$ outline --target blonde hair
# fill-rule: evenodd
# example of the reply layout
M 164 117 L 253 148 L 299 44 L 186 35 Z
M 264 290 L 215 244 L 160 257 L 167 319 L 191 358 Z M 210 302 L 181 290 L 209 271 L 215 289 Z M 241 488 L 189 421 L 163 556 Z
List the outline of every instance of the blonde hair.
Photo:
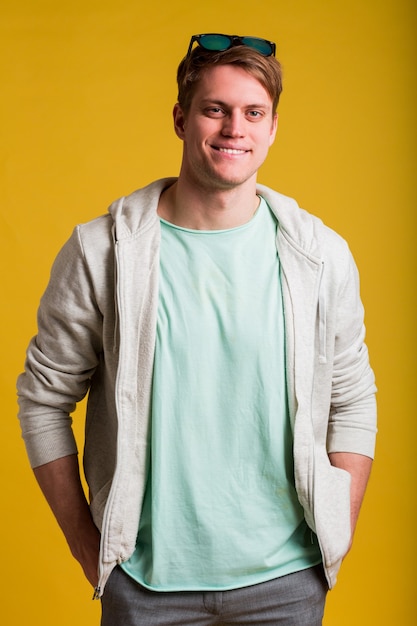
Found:
M 178 95 L 178 102 L 185 115 L 189 111 L 194 93 L 204 71 L 212 66 L 230 64 L 241 68 L 260 82 L 271 98 L 273 106 L 273 114 L 276 110 L 282 90 L 282 66 L 274 56 L 264 56 L 255 50 L 247 46 L 242 45 L 232 47 L 227 50 L 218 52 L 210 51 L 198 46 L 192 50 L 190 54 L 181 61 L 177 71 Z

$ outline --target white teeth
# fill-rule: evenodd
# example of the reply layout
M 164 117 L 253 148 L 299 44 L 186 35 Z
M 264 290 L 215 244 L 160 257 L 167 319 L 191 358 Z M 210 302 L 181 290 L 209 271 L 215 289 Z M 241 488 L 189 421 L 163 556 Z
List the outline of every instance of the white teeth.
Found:
M 233 149 L 223 148 L 219 148 L 219 151 L 224 153 L 231 154 L 244 154 L 245 152 L 245 150 Z

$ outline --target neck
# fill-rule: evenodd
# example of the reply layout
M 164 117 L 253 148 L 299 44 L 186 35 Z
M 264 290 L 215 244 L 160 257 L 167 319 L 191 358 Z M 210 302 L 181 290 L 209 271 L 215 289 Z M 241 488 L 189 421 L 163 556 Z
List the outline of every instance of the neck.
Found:
M 259 204 L 259 199 L 256 194 L 256 179 L 251 180 L 246 183 L 228 190 L 201 190 L 193 186 L 187 185 L 180 177 L 177 182 L 163 192 L 158 205 L 158 215 L 164 219 L 180 227 L 198 230 L 222 230 L 237 227 L 250 221 Z

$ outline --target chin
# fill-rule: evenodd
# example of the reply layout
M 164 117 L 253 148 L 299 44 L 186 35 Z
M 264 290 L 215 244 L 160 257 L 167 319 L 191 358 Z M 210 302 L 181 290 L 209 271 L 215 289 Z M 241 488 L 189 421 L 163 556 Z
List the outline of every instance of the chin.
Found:
M 252 178 L 253 174 L 246 176 L 220 176 L 216 173 L 212 173 L 212 175 L 207 177 L 207 181 L 211 187 L 217 188 L 225 190 L 232 189 L 240 186 L 245 183 Z

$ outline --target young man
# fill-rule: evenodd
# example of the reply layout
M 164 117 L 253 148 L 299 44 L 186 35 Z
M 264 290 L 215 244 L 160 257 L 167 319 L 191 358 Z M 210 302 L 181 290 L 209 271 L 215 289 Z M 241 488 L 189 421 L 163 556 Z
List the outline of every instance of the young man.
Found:
M 282 74 L 273 43 L 257 38 L 207 34 L 194 36 L 178 71 L 179 98 L 174 110 L 175 131 L 184 144 L 180 177 L 158 181 L 112 204 L 108 215 L 78 227 L 58 256 L 40 306 L 38 335 L 29 345 L 25 373 L 19 378 L 20 420 L 32 467 L 75 557 L 103 603 L 102 626 L 249 624 L 312 626 L 321 624 L 327 588 L 333 586 L 342 560 L 349 549 L 370 470 L 376 429 L 374 377 L 368 362 L 356 268 L 344 240 L 288 198 L 256 183 L 257 172 L 275 138 Z M 84 466 L 90 493 L 89 505 L 82 490 L 69 413 L 89 391 Z

